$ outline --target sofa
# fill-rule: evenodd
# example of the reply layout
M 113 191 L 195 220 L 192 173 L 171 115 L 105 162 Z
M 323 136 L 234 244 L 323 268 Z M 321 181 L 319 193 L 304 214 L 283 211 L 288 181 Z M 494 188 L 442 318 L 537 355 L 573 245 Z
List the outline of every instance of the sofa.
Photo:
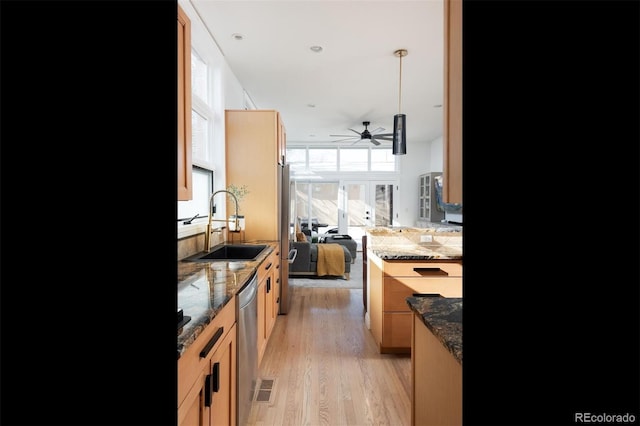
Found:
M 289 266 L 289 276 L 304 275 L 317 275 L 318 249 L 318 243 L 314 243 L 307 241 L 290 241 L 290 250 L 296 249 L 295 259 Z M 344 276 L 346 280 L 349 280 L 352 257 L 348 248 L 342 245 L 336 244 L 328 244 L 324 243 L 325 246 L 332 245 L 341 247 L 344 253 Z

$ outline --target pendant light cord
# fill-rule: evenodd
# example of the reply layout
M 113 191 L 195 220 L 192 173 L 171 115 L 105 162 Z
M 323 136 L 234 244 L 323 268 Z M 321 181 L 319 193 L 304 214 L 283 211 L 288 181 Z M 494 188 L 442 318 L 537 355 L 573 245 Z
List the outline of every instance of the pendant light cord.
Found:
M 400 114 L 402 110 L 401 105 L 402 84 L 402 58 L 403 56 L 402 51 L 399 56 L 400 56 L 400 62 L 399 81 L 399 94 L 398 113 Z
M 400 58 L 399 87 L 399 97 L 398 106 L 399 112 L 397 113 L 401 114 L 402 110 L 401 95 L 402 97 L 402 58 L 408 54 L 408 51 L 405 49 L 399 49 L 394 52 L 394 54 Z

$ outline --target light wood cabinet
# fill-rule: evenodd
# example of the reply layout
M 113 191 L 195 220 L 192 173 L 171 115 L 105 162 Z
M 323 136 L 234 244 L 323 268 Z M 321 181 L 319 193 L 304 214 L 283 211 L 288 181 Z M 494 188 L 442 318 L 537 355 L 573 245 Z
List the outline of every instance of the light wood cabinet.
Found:
M 182 201 L 192 199 L 192 156 L 191 139 L 192 135 L 191 120 L 191 96 L 191 24 L 190 20 L 182 8 L 178 5 L 177 27 L 178 55 L 177 65 L 178 77 L 178 130 L 177 151 L 178 171 L 177 200 Z
M 370 328 L 379 349 L 380 353 L 411 353 L 412 311 L 405 301 L 415 293 L 426 294 L 438 294 L 444 297 L 462 297 L 462 261 L 439 261 L 383 260 L 370 250 L 367 254 L 369 264 L 368 289 L 370 300 Z
M 273 110 L 225 110 L 226 153 L 226 185 L 234 184 L 239 187 L 246 185 L 249 192 L 241 202 L 240 211 L 245 217 L 245 227 L 244 234 L 246 241 L 278 241 L 278 255 L 288 255 L 288 241 L 282 242 L 287 251 L 280 254 L 281 227 L 284 227 L 284 236 L 289 227 L 289 223 L 283 223 L 282 218 L 286 213 L 281 198 L 285 184 L 288 188 L 289 182 L 285 177 L 282 162 L 286 162 L 286 130 L 280 112 Z M 280 308 L 280 302 L 288 303 L 287 292 L 288 286 L 289 264 L 278 260 L 275 267 L 278 272 L 271 284 L 277 288 L 273 302 Z M 227 216 L 234 213 L 233 203 L 227 203 Z M 288 310 L 288 306 L 283 306 L 281 310 L 285 314 Z
M 182 355 L 178 360 L 178 425 L 186 426 L 236 425 L 236 404 L 237 374 L 235 300 L 231 299 Z
M 255 240 L 279 240 L 280 212 L 280 203 L 279 198 L 281 191 L 278 179 L 282 172 L 279 166 L 284 144 L 284 127 L 279 113 L 274 110 L 226 110 L 225 115 L 226 149 L 226 185 L 234 184 L 239 187 L 246 185 L 249 192 L 241 203 L 241 212 L 245 217 L 245 237 L 248 241 Z M 227 216 L 234 214 L 234 203 L 227 203 Z
M 412 402 L 411 425 L 462 425 L 462 366 L 444 346 L 440 340 L 430 331 L 419 317 L 414 312 L 412 327 L 412 351 L 411 355 L 412 367 L 412 394 L 411 392 Z
M 279 252 L 276 248 L 263 262 L 258 269 L 258 339 L 257 343 L 258 351 L 258 366 L 260 364 L 266 349 L 267 344 L 274 326 L 277 319 L 279 306 L 279 267 L 280 261 Z
M 444 63 L 443 144 L 443 202 L 452 203 L 462 203 L 462 143 L 463 139 L 462 128 L 462 15 L 463 0 L 444 0 L 444 37 L 445 43 L 444 50 L 445 54 Z

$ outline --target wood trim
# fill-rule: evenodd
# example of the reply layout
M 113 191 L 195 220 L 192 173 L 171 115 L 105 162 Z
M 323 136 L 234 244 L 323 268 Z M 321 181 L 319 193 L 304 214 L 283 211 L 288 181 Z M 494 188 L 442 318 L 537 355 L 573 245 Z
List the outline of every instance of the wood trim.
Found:
M 191 21 L 181 7 L 178 5 L 177 25 L 178 39 L 177 53 L 178 55 L 177 67 L 178 81 L 178 136 L 177 140 L 178 158 L 178 164 L 177 168 L 178 176 L 177 191 L 178 200 L 192 200 L 192 154 L 191 141 L 192 135 L 191 114 L 192 104 L 191 81 Z
M 462 56 L 463 52 L 462 25 L 463 4 L 462 0 L 444 0 L 444 7 L 444 69 L 443 136 L 443 186 L 442 197 L 444 202 L 451 203 L 462 203 L 462 126 L 463 122 L 462 95 L 463 83 Z

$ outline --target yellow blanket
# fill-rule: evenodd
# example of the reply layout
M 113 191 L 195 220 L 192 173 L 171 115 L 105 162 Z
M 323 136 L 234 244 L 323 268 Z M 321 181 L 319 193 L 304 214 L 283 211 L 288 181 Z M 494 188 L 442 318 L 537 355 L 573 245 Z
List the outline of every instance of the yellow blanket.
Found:
M 339 276 L 344 275 L 345 271 L 345 266 L 344 249 L 342 245 L 330 243 L 323 243 L 321 244 L 317 244 L 318 253 L 317 270 L 317 275 L 322 276 L 326 275 Z

